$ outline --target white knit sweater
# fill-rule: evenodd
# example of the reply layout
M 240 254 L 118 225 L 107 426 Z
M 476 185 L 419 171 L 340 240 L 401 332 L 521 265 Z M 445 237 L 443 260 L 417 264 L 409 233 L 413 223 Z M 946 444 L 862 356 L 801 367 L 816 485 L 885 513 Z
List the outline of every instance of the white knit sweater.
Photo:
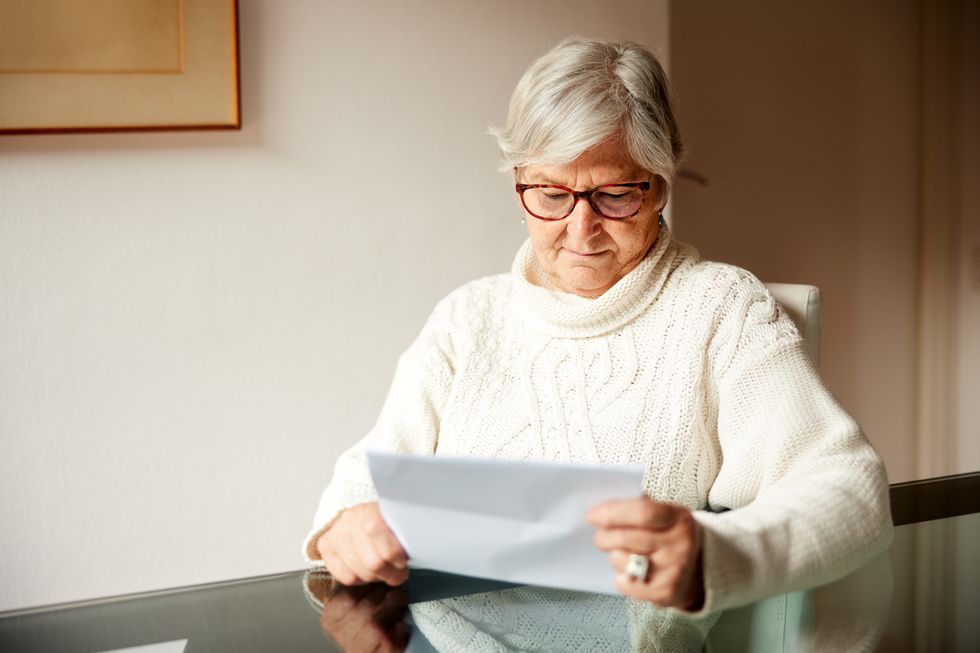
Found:
M 518 252 L 511 273 L 476 280 L 449 294 L 437 306 L 416 340 L 400 358 L 393 383 L 374 430 L 339 458 L 303 550 L 315 556 L 314 540 L 342 509 L 376 499 L 364 455 L 368 447 L 413 453 L 612 464 L 639 464 L 645 468 L 644 491 L 654 499 L 679 503 L 693 510 L 704 531 L 705 612 L 750 602 L 760 597 L 832 580 L 859 566 L 888 545 L 892 534 L 886 478 L 882 462 L 859 428 L 825 388 L 793 323 L 754 276 L 731 265 L 700 261 L 695 249 L 672 239 L 665 228 L 645 260 L 598 299 L 590 299 L 551 290 L 528 242 Z

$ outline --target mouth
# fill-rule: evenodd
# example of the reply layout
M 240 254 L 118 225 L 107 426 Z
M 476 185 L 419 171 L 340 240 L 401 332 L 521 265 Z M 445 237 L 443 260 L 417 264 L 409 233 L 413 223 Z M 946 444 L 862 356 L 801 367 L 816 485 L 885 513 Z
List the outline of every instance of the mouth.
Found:
M 564 250 L 569 253 L 576 256 L 583 257 L 595 257 L 600 255 L 604 252 L 601 251 L 597 252 L 579 252 L 566 247 Z

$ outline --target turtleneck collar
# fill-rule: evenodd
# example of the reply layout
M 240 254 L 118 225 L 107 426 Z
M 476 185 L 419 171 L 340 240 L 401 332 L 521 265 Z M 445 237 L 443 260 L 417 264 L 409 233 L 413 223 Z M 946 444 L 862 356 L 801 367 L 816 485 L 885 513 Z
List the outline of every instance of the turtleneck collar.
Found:
M 554 290 L 537 258 L 529 240 L 525 241 L 515 257 L 512 270 L 517 289 L 517 295 L 526 310 L 526 317 L 544 333 L 556 337 L 591 337 L 606 334 L 623 326 L 634 319 L 653 302 L 676 263 L 678 249 L 666 226 L 661 226 L 656 242 L 645 257 L 635 268 L 599 297 L 593 299 Z

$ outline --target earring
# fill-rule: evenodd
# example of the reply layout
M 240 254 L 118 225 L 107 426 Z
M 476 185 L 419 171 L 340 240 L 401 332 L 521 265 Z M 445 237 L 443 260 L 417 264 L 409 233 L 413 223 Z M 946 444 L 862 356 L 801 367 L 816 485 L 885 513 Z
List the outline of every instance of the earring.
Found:
M 526 224 L 526 220 L 525 216 L 522 216 L 521 219 L 521 224 L 524 225 Z
M 662 227 L 666 226 L 666 222 L 662 213 L 660 213 L 659 216 L 659 226 Z

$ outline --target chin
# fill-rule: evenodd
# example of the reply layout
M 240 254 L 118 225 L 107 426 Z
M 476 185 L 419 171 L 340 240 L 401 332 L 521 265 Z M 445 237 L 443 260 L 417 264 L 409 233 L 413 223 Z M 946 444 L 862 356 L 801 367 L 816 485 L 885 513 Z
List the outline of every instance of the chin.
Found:
M 580 296 L 595 297 L 600 295 L 614 285 L 608 281 L 592 279 L 573 279 L 566 281 L 564 285 L 571 292 Z

